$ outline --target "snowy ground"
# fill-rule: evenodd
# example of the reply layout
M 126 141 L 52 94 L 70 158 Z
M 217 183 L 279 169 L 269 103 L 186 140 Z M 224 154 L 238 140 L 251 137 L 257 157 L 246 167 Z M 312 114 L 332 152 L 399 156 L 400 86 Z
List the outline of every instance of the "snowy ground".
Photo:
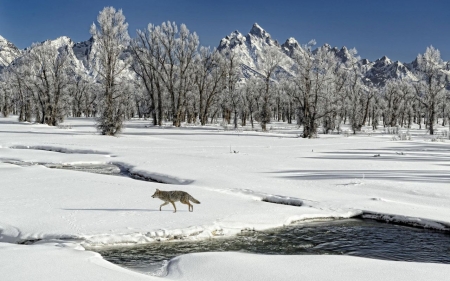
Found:
M 392 134 L 364 133 L 354 136 L 330 135 L 310 140 L 297 138 L 298 131 L 283 124 L 273 124 L 271 133 L 225 130 L 221 126 L 174 128 L 170 127 L 158 128 L 148 127 L 148 121 L 136 120 L 128 122 L 123 134 L 118 137 L 98 136 L 90 119 L 69 119 L 62 127 L 56 128 L 34 124 L 20 124 L 12 118 L 0 118 L 0 242 L 21 243 L 39 242 L 34 245 L 0 244 L 0 273 L 9 280 L 43 280 L 36 275 L 48 276 L 49 280 L 97 280 L 94 274 L 118 272 L 99 279 L 106 280 L 123 280 L 124 273 L 129 280 L 148 278 L 109 264 L 96 254 L 78 249 L 87 246 L 148 242 L 179 237 L 195 239 L 221 235 L 231 235 L 245 228 L 263 229 L 315 218 L 344 218 L 364 214 L 368 216 L 442 229 L 450 228 L 450 198 L 449 179 L 450 142 L 434 142 L 421 130 L 411 130 L 412 141 L 395 141 Z M 270 257 L 233 254 L 201 254 L 179 257 L 169 265 L 169 279 L 193 279 L 204 269 L 192 267 L 206 259 L 211 266 L 219 268 L 223 260 L 239 274 L 244 274 L 248 266 L 237 262 L 244 258 L 259 275 L 272 270 L 264 264 L 274 263 L 282 265 L 278 273 L 285 280 L 292 274 L 304 276 L 304 280 L 321 280 L 324 273 L 317 264 L 331 266 L 335 280 L 372 280 L 353 273 L 360 267 L 374 280 L 406 276 L 400 272 L 418 272 L 413 277 L 431 275 L 433 280 L 442 280 L 450 271 L 450 266 L 391 262 L 345 257 Z M 20 166 L 17 163 L 116 163 L 130 168 L 131 172 L 169 183 L 163 184 L 138 181 L 129 178 L 52 169 L 40 165 Z M 178 211 L 175 215 L 169 205 L 159 212 L 160 200 L 151 198 L 156 188 L 163 190 L 185 190 L 201 202 L 190 214 L 185 205 L 177 204 Z M 314 262 L 317 266 L 300 267 L 296 265 Z M 266 201 L 290 204 L 273 204 Z

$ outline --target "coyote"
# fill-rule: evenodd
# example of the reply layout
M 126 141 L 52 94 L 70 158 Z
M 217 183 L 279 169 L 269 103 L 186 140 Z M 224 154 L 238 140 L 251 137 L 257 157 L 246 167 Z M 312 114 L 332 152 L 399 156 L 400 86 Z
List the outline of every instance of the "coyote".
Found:
M 152 196 L 152 198 L 158 198 L 164 201 L 164 203 L 160 206 L 160 210 L 161 212 L 161 207 L 166 205 L 170 203 L 169 202 L 173 204 L 174 210 L 175 208 L 174 213 L 176 212 L 176 207 L 174 202 L 180 201 L 181 203 L 186 204 L 188 205 L 190 213 L 191 212 L 193 212 L 193 205 L 191 205 L 189 201 L 194 202 L 192 203 L 200 204 L 200 202 L 194 198 L 189 194 L 187 192 L 181 191 L 161 191 L 157 188 L 155 192 Z

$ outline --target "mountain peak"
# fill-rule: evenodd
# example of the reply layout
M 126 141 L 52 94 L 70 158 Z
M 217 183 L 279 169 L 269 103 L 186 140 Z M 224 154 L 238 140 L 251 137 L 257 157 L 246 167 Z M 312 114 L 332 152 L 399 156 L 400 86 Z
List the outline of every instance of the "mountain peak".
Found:
M 262 38 L 270 37 L 270 34 L 266 32 L 263 28 L 256 23 L 254 23 L 252 28 L 249 33 L 249 34 Z
M 4 37 L 0 36 L 0 69 L 8 65 L 15 59 L 20 56 L 21 52 L 16 46 L 6 39 Z
M 386 56 L 384 56 L 382 57 L 375 62 L 380 63 L 381 63 L 385 65 L 393 64 L 392 63 L 392 61 Z
M 233 48 L 236 46 L 245 44 L 246 38 L 237 30 L 233 32 L 232 33 L 221 40 L 218 49 L 219 51 L 223 50 L 225 48 Z
M 300 45 L 296 39 L 292 37 L 290 37 L 290 38 L 286 40 L 286 42 L 281 46 L 284 47 L 290 46 L 295 47 L 299 47 Z
M 287 41 L 287 43 L 294 45 L 299 45 L 298 41 L 294 38 L 292 37 L 290 37 Z

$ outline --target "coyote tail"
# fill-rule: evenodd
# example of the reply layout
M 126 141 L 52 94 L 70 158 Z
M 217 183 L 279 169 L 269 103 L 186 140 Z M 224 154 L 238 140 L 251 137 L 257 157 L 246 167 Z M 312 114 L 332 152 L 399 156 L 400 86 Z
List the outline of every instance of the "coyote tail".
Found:
M 199 204 L 200 204 L 200 202 L 190 195 L 189 196 L 189 200 L 194 203 Z

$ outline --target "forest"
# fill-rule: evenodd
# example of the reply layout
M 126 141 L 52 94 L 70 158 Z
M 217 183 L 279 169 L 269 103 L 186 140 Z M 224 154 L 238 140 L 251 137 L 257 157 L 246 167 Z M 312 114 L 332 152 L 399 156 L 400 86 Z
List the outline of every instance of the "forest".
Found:
M 364 66 L 355 49 L 349 50 L 350 56 L 344 60 L 336 55 L 331 48 L 321 47 L 314 49 L 314 40 L 287 53 L 282 51 L 279 46 L 268 46 L 254 50 L 257 57 L 257 70 L 242 71 L 249 67 L 242 62 L 238 52 L 231 47 L 213 48 L 201 46 L 198 35 L 185 26 L 167 22 L 157 25 L 149 24 L 146 29 L 138 30 L 134 39 L 129 36 L 127 23 L 122 11 L 109 6 L 100 12 L 96 24 L 92 25 L 90 31 L 93 42 L 88 62 L 85 66 L 75 57 L 69 44 L 56 44 L 50 40 L 35 44 L 22 51 L 21 55 L 0 71 L 0 103 L 2 116 L 17 115 L 20 122 L 34 122 L 56 126 L 68 117 L 96 117 L 98 132 L 104 135 L 116 135 L 122 130 L 124 121 L 133 118 L 146 118 L 156 127 L 168 122 L 177 128 L 187 123 L 202 126 L 214 123 L 230 124 L 236 128 L 248 126 L 255 130 L 267 131 L 271 121 L 294 123 L 303 129 L 302 138 L 314 138 L 317 134 L 340 133 L 342 124 L 348 124 L 355 135 L 366 125 L 376 130 L 379 126 L 409 128 L 414 124 L 427 129 L 432 136 L 439 121 L 444 126 L 450 123 L 449 65 L 441 59 L 440 51 L 431 46 L 422 54 L 418 55 L 411 70 L 415 77 L 401 79 L 389 78 L 380 83 L 374 83 L 366 78 Z

